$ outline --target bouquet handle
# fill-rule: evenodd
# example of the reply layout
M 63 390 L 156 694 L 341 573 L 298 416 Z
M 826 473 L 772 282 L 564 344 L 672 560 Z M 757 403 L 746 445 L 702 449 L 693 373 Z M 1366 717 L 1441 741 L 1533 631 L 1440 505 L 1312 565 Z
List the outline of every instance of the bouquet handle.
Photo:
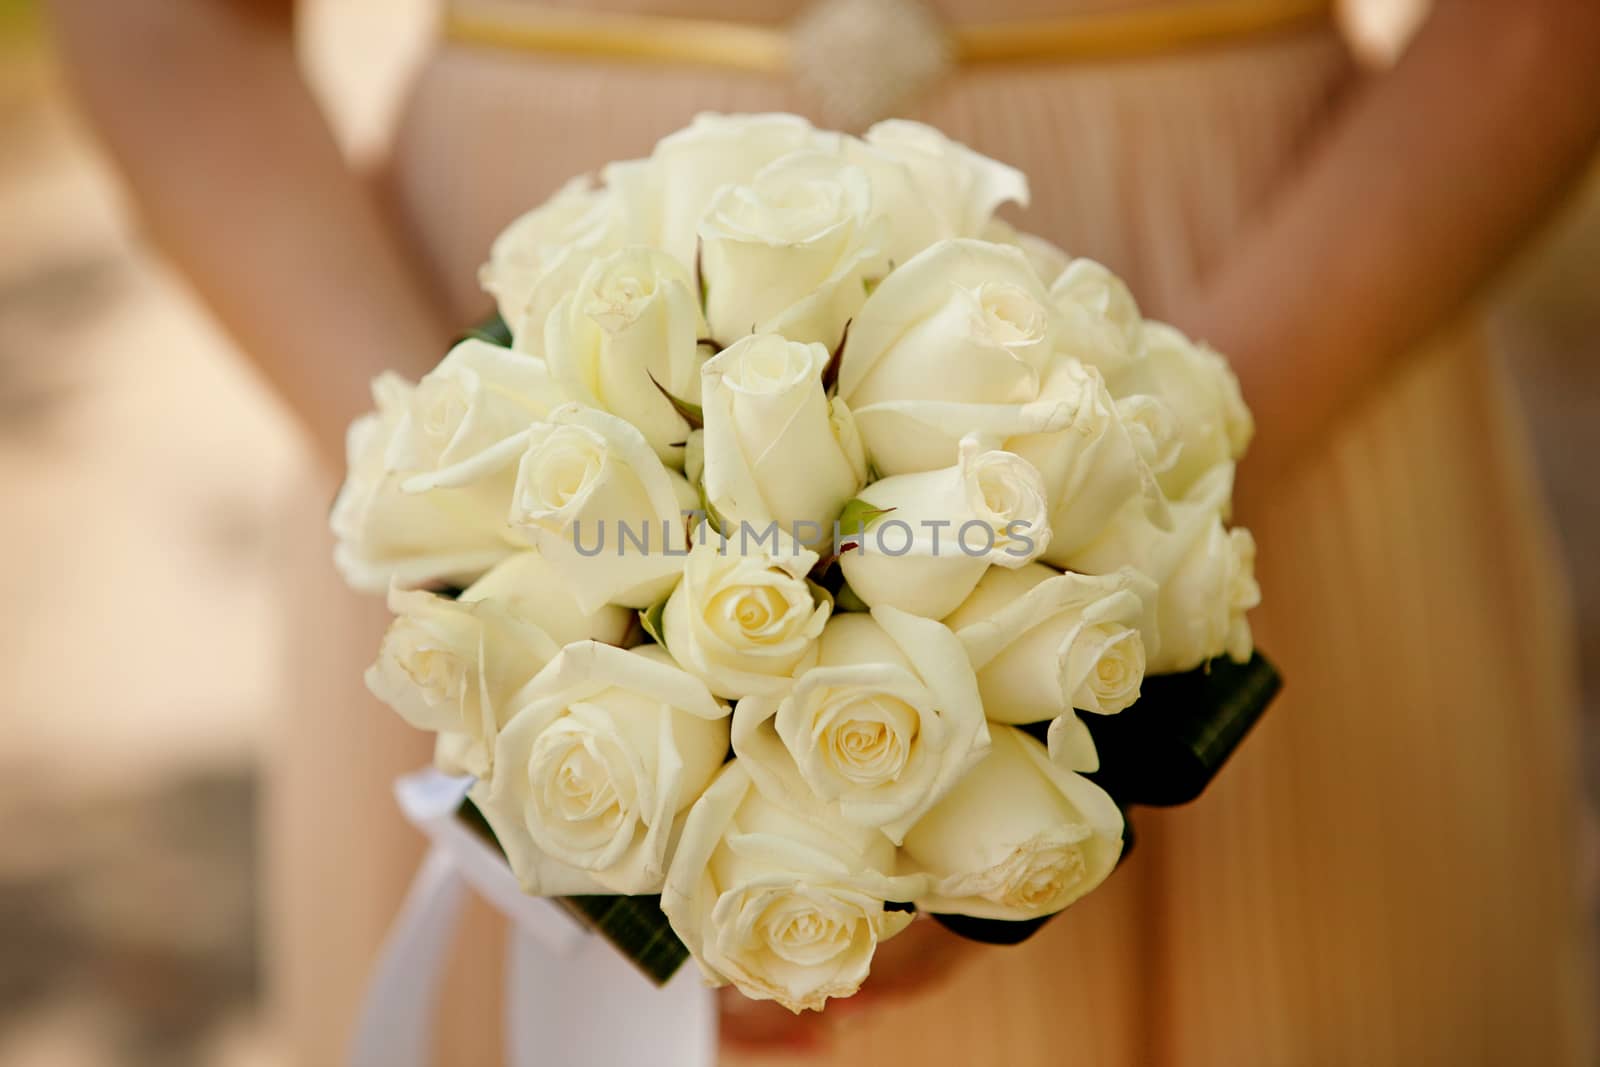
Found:
M 651 983 L 603 939 L 593 936 L 554 902 L 524 895 L 502 857 L 455 817 L 471 781 L 427 770 L 399 779 L 395 793 L 405 816 L 433 842 L 389 933 L 368 988 L 350 1048 L 350 1067 L 431 1067 L 432 1032 L 439 982 L 468 889 L 477 892 L 511 920 L 506 986 L 506 1061 L 509 1067 L 711 1067 L 717 1058 L 715 1000 L 692 967 L 686 967 L 662 989 Z

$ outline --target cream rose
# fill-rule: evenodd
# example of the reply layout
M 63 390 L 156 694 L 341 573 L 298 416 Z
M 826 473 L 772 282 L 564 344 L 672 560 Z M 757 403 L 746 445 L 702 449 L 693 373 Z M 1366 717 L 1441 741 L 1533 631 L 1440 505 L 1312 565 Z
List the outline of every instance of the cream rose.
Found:
M 784 688 L 792 675 L 815 662 L 817 640 L 831 612 L 831 601 L 809 583 L 806 576 L 818 558 L 776 530 L 734 529 L 726 539 L 703 524 L 696 532 L 682 580 L 667 601 L 662 615 L 665 643 L 675 660 L 725 699 Z
M 1074 554 L 1067 563 L 1072 569 L 1092 573 L 1108 573 L 1125 566 L 1134 568 L 1158 582 L 1158 650 L 1148 657 L 1147 670 L 1153 674 L 1180 672 L 1195 668 L 1223 653 L 1240 662 L 1249 658 L 1253 645 L 1246 613 L 1260 602 L 1260 591 L 1254 577 L 1255 543 L 1247 529 L 1225 529 L 1221 517 L 1230 503 L 1233 470 L 1231 464 L 1214 468 L 1194 486 L 1186 500 L 1173 504 L 1170 529 L 1159 528 L 1134 507 L 1123 511 L 1095 543 Z
M 726 115 L 703 112 L 687 127 L 660 140 L 647 160 L 609 165 L 603 173 L 606 184 L 620 202 L 630 239 L 662 249 L 687 267 L 694 265 L 700 222 L 717 193 L 725 186 L 748 184 L 764 167 L 781 157 L 804 150 L 827 149 L 837 143 L 838 135 L 819 132 L 802 118 L 786 114 Z
M 1161 323 L 1147 322 L 1144 328 L 1146 357 L 1113 383 L 1123 405 L 1154 401 L 1171 413 L 1174 460 L 1159 475 L 1160 484 L 1170 499 L 1182 499 L 1210 469 L 1242 458 L 1254 433 L 1253 417 L 1244 402 L 1237 379 L 1225 360 L 1210 348 L 1190 342 L 1180 331 Z
M 728 764 L 689 813 L 662 892 L 662 906 L 674 929 L 712 985 L 732 984 L 748 998 L 775 1001 L 792 1011 L 820 1010 L 829 998 L 852 996 L 867 976 L 877 945 L 903 930 L 912 919 L 910 912 L 886 908 L 887 901 L 909 901 L 926 883 L 918 877 L 894 877 L 895 848 L 883 834 L 851 825 L 818 807 L 792 809 L 772 803 L 754 788 L 741 760 Z
M 465 586 L 519 548 L 504 526 L 504 501 L 470 488 L 406 492 L 401 488 L 409 475 L 389 468 L 387 456 L 401 426 L 408 418 L 416 388 L 396 375 L 384 374 L 372 383 L 376 410 L 353 421 L 347 436 L 347 476 L 330 515 L 330 526 L 336 540 L 334 562 L 347 584 L 363 592 L 382 593 L 392 584 L 415 585 L 436 581 Z
M 1072 358 L 1057 361 L 1042 394 L 1071 414 L 1066 426 L 1046 433 L 1023 435 L 1009 439 L 1004 447 L 1029 461 L 1040 473 L 1047 491 L 1052 535 L 1043 559 L 1062 568 L 1075 551 L 1094 541 L 1129 501 L 1135 501 L 1157 526 L 1167 524 L 1166 502 L 1149 462 L 1158 452 L 1150 420 L 1130 420 L 1109 393 L 1099 372 Z
M 1143 320 L 1136 302 L 1125 283 L 1108 269 L 1093 260 L 1079 258 L 1071 261 L 1052 284 L 1050 292 L 1055 308 L 1062 320 L 1060 351 L 1100 370 L 1109 378 L 1122 371 L 1144 356 Z
M 975 152 L 928 125 L 901 119 L 891 119 L 872 126 L 861 139 L 845 141 L 847 157 L 858 164 L 872 177 L 876 202 L 887 206 L 887 242 L 883 248 L 894 264 L 903 264 L 934 243 L 951 238 L 976 237 L 984 233 L 997 209 L 1005 203 L 1028 204 L 1029 194 L 1027 178 L 1017 169 Z
M 890 475 L 943 468 L 954 459 L 957 442 L 967 433 L 978 433 L 994 444 L 1013 435 L 1059 428 L 1065 415 L 1055 404 L 1037 402 L 1058 330 L 1048 295 L 1018 249 L 974 240 L 942 241 L 890 273 L 867 300 L 851 326 L 843 352 L 838 391 L 854 413 L 869 454 L 880 473 Z
M 496 740 L 493 775 L 475 785 L 470 795 L 487 819 L 525 890 L 537 896 L 592 891 L 647 895 L 661 890 L 677 818 L 699 797 L 724 761 L 728 743 L 728 709 L 714 700 L 703 685 L 676 667 L 658 647 L 624 650 L 591 640 L 568 645 L 516 695 L 516 708 Z
M 1123 816 L 1109 796 L 1092 782 L 1052 762 L 1043 745 L 1014 726 L 991 725 L 992 745 L 986 757 L 909 832 L 902 850 L 902 869 L 929 877 L 929 890 L 916 902 L 921 910 L 1004 920 L 1026 920 L 1061 911 L 1100 885 L 1115 866 L 1122 850 Z
M 748 185 L 726 185 L 713 200 L 699 227 L 701 266 L 710 334 L 725 344 L 747 333 L 780 333 L 794 341 L 837 345 L 845 326 L 865 301 L 865 277 L 884 274 L 880 221 L 873 215 L 872 190 L 865 173 L 824 152 L 801 152 L 782 157 L 761 170 Z
M 733 749 L 758 787 L 777 803 L 802 806 L 811 795 L 836 807 L 846 821 L 879 829 L 898 845 L 911 825 L 957 782 L 987 749 L 988 732 L 974 674 L 960 642 L 943 624 L 888 608 L 877 608 L 871 614 L 834 615 L 821 636 L 817 665 L 799 676 L 792 688 L 780 695 L 746 697 L 735 707 Z
M 960 443 L 957 465 L 940 470 L 891 476 L 870 484 L 857 498 L 881 512 L 858 537 L 846 530 L 844 540 L 854 545 L 839 556 L 840 567 L 853 592 L 869 606 L 887 605 L 928 618 L 943 618 L 961 604 L 974 589 L 991 563 L 1014 569 L 1032 561 L 1048 548 L 1051 538 L 1045 488 L 1035 467 L 1015 454 L 986 449 L 970 436 Z
M 1018 230 L 1003 219 L 995 218 L 990 220 L 980 236 L 987 242 L 1014 246 L 1021 250 L 1040 281 L 1047 286 L 1051 285 L 1064 271 L 1073 258 L 1052 242 L 1036 234 Z
M 562 389 L 541 358 L 474 339 L 461 342 L 431 371 L 422 378 L 411 395 L 385 454 L 386 469 L 408 475 L 402 489 L 414 493 L 426 492 L 442 483 L 458 481 L 458 468 L 504 470 L 520 448 L 518 436 L 570 398 Z M 510 485 L 491 490 L 497 507 Z
M 688 553 L 685 513 L 696 506 L 696 495 L 683 477 L 665 467 L 639 431 L 621 418 L 592 408 L 567 404 L 528 431 L 510 503 L 510 523 L 559 568 L 580 608 L 590 611 L 607 602 L 640 609 L 654 604 L 671 591 Z
M 707 355 L 699 343 L 702 327 L 698 301 L 687 269 L 663 253 L 648 248 L 629 247 L 592 261 L 576 285 L 568 290 L 544 321 L 542 350 L 552 373 L 571 399 L 622 417 L 639 430 L 664 462 L 681 467 L 689 424 L 663 392 L 694 405 L 700 398 L 700 367 Z M 532 344 L 521 337 L 518 345 Z
M 841 400 L 827 398 L 821 377 L 830 355 L 821 345 L 796 343 L 777 335 L 763 334 L 742 339 L 709 361 L 703 369 L 705 492 L 711 507 L 725 519 L 758 528 L 774 522 L 788 535 L 812 547 L 822 542 L 842 508 L 865 483 L 867 474 L 865 454 L 849 410 Z
M 495 298 L 503 320 L 514 328 L 525 319 L 531 294 L 546 274 L 565 261 L 575 258 L 585 259 L 608 246 L 615 238 L 617 203 L 612 193 L 586 176 L 573 179 L 545 203 L 512 222 L 493 242 L 488 262 L 479 270 L 479 281 L 485 291 Z
M 536 553 L 523 552 L 503 561 L 454 600 L 423 591 L 390 590 L 389 607 L 396 617 L 384 637 L 375 664 L 365 673 L 368 689 L 414 727 L 450 736 L 440 744 L 449 771 L 483 776 L 489 772 L 496 735 L 509 716 L 508 701 L 567 643 L 588 639 L 620 644 L 632 623 L 630 612 L 612 606 L 585 613 L 564 591 L 558 573 Z
M 990 568 L 969 598 L 945 622 L 962 643 L 976 674 L 985 712 L 991 721 L 1021 725 L 1054 719 L 1049 734 L 1050 757 L 1069 770 L 1097 771 L 1098 760 L 1092 740 L 1073 709 L 1102 714 L 1119 713 L 1138 699 L 1146 665 L 1146 651 L 1156 639 L 1155 614 L 1157 590 L 1154 582 L 1130 569 L 1103 576 L 1059 573 L 1039 563 L 1015 570 Z
M 1156 477 L 1158 484 L 1163 484 L 1163 476 L 1175 466 L 1184 446 L 1177 417 L 1167 403 L 1152 395 L 1136 394 L 1118 398 L 1115 405 L 1117 413 L 1141 459 Z

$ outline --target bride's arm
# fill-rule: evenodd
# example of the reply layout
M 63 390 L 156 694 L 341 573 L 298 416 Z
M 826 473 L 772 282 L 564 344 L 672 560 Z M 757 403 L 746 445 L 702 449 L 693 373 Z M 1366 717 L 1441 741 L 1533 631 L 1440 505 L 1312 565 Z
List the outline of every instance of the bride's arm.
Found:
M 1233 358 L 1260 426 L 1246 477 L 1268 479 L 1303 455 L 1339 414 L 1488 280 L 1580 171 L 1600 132 L 1600 4 L 1592 0 L 1443 0 L 1397 67 L 1360 90 L 1291 182 L 1189 306 L 1174 308 L 1174 318 Z
M 342 458 L 343 429 L 353 415 L 368 407 L 367 381 L 385 366 L 423 368 L 449 339 L 441 318 L 360 179 L 346 166 L 299 72 L 292 44 L 292 0 L 51 0 L 57 35 L 87 111 L 128 178 L 148 232 L 186 275 L 307 426 L 323 455 L 336 465 Z

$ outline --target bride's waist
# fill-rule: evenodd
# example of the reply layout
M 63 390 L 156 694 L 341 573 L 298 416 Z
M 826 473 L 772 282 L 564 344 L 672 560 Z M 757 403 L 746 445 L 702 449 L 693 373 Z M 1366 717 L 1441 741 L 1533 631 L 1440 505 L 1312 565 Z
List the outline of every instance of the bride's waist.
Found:
M 1332 27 L 1335 0 L 1085 0 L 1063 7 L 1060 0 L 1006 0 L 994 5 L 968 0 L 605 0 L 597 7 L 582 0 L 445 0 L 444 37 L 457 44 L 511 52 L 638 60 L 778 73 L 837 64 L 842 54 L 854 68 L 917 66 L 916 56 L 936 67 L 1109 60 L 1243 44 Z
M 521 8 L 593 15 L 636 15 L 713 20 L 763 25 L 787 24 L 817 0 L 599 0 L 474 0 L 443 0 L 447 11 L 471 13 L 500 12 Z M 927 9 L 950 26 L 1029 20 L 1055 20 L 1063 16 L 1162 12 L 1216 6 L 1216 0 L 918 0 Z M 1294 0 L 1246 0 L 1258 7 L 1283 9 L 1303 7 Z
M 897 113 L 920 119 L 1037 177 L 1040 191 L 1028 225 L 1083 254 L 1113 262 L 1156 293 L 1157 274 L 1185 261 L 1172 242 L 1190 242 L 1197 257 L 1214 247 L 1277 180 L 1351 68 L 1335 33 L 1328 30 L 1278 36 L 1272 43 L 1105 63 L 1068 61 L 952 69 Z M 392 142 L 391 192 L 463 316 L 478 306 L 473 272 L 497 230 L 574 174 L 594 171 L 610 160 L 636 158 L 698 111 L 794 111 L 837 125 L 798 78 L 703 66 L 617 61 L 602 54 L 554 55 L 466 46 L 442 48 L 424 65 Z

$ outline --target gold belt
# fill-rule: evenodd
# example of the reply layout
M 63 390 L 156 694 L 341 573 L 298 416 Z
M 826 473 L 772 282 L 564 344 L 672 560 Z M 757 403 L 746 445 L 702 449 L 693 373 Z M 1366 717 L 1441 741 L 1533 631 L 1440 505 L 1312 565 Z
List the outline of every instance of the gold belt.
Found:
M 459 0 L 451 5 L 444 19 L 445 38 L 460 44 L 534 53 L 701 66 L 781 75 L 793 69 L 796 32 L 804 33 L 805 13 L 795 26 L 545 7 L 535 3 Z M 1056 17 L 942 27 L 943 47 L 950 64 L 970 65 L 1118 59 L 1242 41 L 1308 28 L 1330 20 L 1335 0 L 1204 0 L 1194 3 L 1170 3 L 1144 8 L 1072 13 Z M 876 0 L 822 0 L 826 8 L 850 3 L 871 4 Z

